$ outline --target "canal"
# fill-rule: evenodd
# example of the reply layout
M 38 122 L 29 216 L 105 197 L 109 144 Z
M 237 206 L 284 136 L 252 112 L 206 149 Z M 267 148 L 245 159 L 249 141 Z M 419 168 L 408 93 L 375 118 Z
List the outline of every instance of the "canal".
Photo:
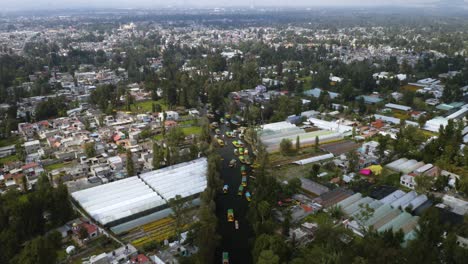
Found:
M 241 174 L 240 169 L 241 165 L 238 161 L 237 168 L 229 168 L 229 162 L 233 159 L 238 160 L 234 153 L 234 147 L 232 143 L 233 140 L 238 140 L 238 138 L 229 138 L 224 136 L 225 146 L 217 149 L 223 159 L 222 164 L 221 176 L 223 183 L 229 185 L 229 189 L 227 194 L 219 193 L 215 199 L 216 205 L 216 213 L 218 221 L 218 233 L 221 237 L 220 245 L 216 252 L 215 263 L 222 263 L 222 252 L 229 252 L 229 264 L 248 264 L 252 263 L 251 246 L 249 239 L 253 237 L 253 231 L 246 217 L 249 203 L 246 199 L 244 194 L 242 197 L 237 194 L 238 188 L 241 183 Z M 235 223 L 227 221 L 227 209 L 233 209 L 235 218 L 239 224 L 239 229 L 235 230 Z M 220 123 L 220 129 L 223 134 L 231 129 Z M 250 189 L 248 184 L 246 190 Z

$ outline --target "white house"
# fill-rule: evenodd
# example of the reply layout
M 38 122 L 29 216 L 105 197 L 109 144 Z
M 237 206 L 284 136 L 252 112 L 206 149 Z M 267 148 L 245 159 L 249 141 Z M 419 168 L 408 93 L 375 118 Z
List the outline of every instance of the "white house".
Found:
M 407 174 L 400 177 L 400 184 L 404 186 L 414 190 L 415 186 L 417 185 L 415 179 L 415 177 Z
M 179 114 L 177 112 L 173 111 L 165 111 L 167 112 L 160 112 L 158 116 L 161 121 L 170 120 L 172 120 L 177 121 L 179 118 Z M 166 119 L 164 119 L 164 113 L 166 114 Z
M 25 151 L 27 154 L 31 154 L 37 152 L 40 148 L 40 142 L 39 140 L 35 140 L 33 141 L 29 141 L 24 143 Z

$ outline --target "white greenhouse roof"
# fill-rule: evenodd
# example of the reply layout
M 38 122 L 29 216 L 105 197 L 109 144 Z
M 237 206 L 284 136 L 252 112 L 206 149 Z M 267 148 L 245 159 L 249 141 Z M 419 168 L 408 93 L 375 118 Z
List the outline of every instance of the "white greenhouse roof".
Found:
M 205 190 L 207 183 L 206 176 L 208 168 L 207 158 L 201 158 L 199 159 L 183 163 L 146 173 L 140 175 L 141 179 L 146 183 L 165 199 L 168 200 L 174 197 L 179 194 L 182 198 L 201 193 Z
M 72 193 L 72 197 L 85 209 L 87 213 L 97 221 L 104 225 L 114 221 L 119 220 L 144 211 L 157 207 L 166 203 L 163 198 L 159 196 L 139 178 L 135 176 L 121 180 Z

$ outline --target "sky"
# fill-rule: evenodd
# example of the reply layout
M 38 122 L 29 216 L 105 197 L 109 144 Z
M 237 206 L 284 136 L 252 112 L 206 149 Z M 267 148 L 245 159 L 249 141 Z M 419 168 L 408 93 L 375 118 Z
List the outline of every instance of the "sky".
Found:
M 0 0 L 0 7 L 8 9 L 53 9 L 68 8 L 87 7 L 91 8 L 96 7 L 125 8 L 152 8 L 172 6 L 190 7 L 188 6 L 201 7 L 205 6 L 214 7 L 245 6 L 255 5 L 256 6 L 344 6 L 362 6 L 397 5 L 408 6 L 415 5 L 424 6 L 440 0 L 325 0 L 294 0 L 290 1 L 280 0 L 13 0 Z M 443 0 L 449 2 L 462 1 L 460 0 Z

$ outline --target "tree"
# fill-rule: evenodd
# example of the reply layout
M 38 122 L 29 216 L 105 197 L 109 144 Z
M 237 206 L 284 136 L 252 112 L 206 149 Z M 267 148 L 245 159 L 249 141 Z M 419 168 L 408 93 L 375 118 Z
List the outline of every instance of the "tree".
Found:
M 44 237 L 40 236 L 28 242 L 27 242 L 24 248 L 21 252 L 15 259 L 17 260 L 12 263 L 33 264 L 46 264 L 55 263 L 57 258 L 57 248 L 52 241 Z
M 263 251 L 262 251 L 258 259 L 257 264 L 279 264 L 279 257 L 271 250 L 265 250 Z
M 127 150 L 126 155 L 126 168 L 128 177 L 136 175 L 135 174 L 135 172 L 133 158 L 132 154 L 130 150 Z
M 299 136 L 297 136 L 296 141 L 296 152 L 299 152 L 300 150 L 300 140 Z
M 85 153 L 88 159 L 89 158 L 96 156 L 95 143 L 93 142 L 87 142 L 89 143 L 85 143 Z
M 161 161 L 163 160 L 162 152 L 159 146 L 156 142 L 153 142 L 153 158 L 152 163 L 153 169 L 159 169 L 161 165 Z
M 292 151 L 292 141 L 289 139 L 284 138 L 284 139 L 281 140 L 280 145 L 280 150 L 281 154 L 286 155 L 290 155 Z
M 257 209 L 259 214 L 261 218 L 261 223 L 264 223 L 267 217 L 269 217 L 270 213 L 270 208 L 271 210 L 270 204 L 266 201 L 260 201 Z
M 348 162 L 348 171 L 350 172 L 354 172 L 358 169 L 359 163 L 359 156 L 356 151 L 351 151 L 346 154 L 346 155 Z
M 176 195 L 175 198 L 172 198 L 168 200 L 169 206 L 172 210 L 172 212 L 171 216 L 175 221 L 175 228 L 177 239 L 179 242 L 181 238 L 180 236 L 181 232 L 186 225 L 188 224 L 190 219 L 188 214 L 187 213 L 187 209 L 188 209 L 190 205 L 188 201 L 184 199 L 179 195 Z
M 415 177 L 415 180 L 416 184 L 415 188 L 418 193 L 426 193 L 432 185 L 432 179 L 429 177 L 423 174 Z
M 320 171 L 321 166 L 319 164 L 315 163 L 312 166 L 312 168 L 310 172 L 310 176 L 313 178 L 319 177 L 318 176 L 318 175 Z

